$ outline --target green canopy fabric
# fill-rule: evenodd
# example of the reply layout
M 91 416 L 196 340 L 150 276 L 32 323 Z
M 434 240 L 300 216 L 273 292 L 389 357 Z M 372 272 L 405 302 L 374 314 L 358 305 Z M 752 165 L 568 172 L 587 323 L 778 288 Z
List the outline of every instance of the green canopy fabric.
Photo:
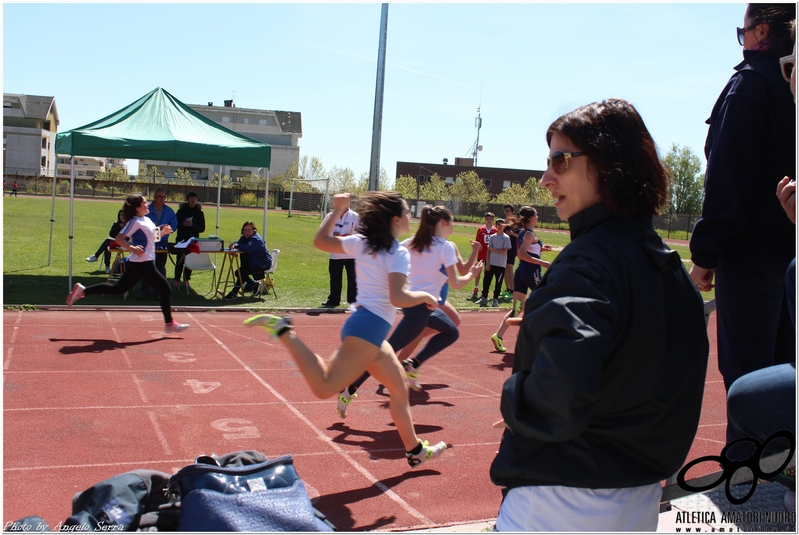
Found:
M 73 156 L 89 156 L 139 159 L 269 168 L 271 163 L 271 146 L 251 139 L 223 127 L 193 110 L 166 91 L 159 87 L 121 110 L 95 122 L 57 135 L 55 153 Z

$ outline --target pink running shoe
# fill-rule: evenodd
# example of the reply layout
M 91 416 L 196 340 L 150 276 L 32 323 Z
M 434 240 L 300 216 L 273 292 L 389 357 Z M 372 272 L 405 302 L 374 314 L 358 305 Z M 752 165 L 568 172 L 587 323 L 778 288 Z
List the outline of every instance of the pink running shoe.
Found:
M 173 323 L 165 324 L 164 333 L 179 333 L 184 331 L 189 328 L 189 324 L 182 324 L 177 322 L 173 320 Z
M 76 301 L 85 297 L 84 292 L 85 288 L 81 283 L 75 283 L 71 292 L 67 295 L 66 302 L 67 306 L 72 306 Z

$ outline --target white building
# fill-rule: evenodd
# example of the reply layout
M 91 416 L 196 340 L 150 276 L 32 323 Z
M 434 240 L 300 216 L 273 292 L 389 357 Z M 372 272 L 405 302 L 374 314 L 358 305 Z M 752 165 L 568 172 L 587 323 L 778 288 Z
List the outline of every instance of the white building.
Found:
M 299 160 L 299 140 L 302 136 L 301 112 L 263 110 L 234 107 L 232 100 L 226 100 L 223 106 L 215 106 L 210 101 L 207 106 L 188 104 L 192 109 L 226 128 L 252 139 L 271 145 L 271 158 L 270 175 L 284 172 L 295 162 Z M 163 173 L 165 178 L 173 178 L 176 170 L 184 169 L 190 173 L 194 179 L 203 180 L 210 178 L 216 173 L 229 176 L 234 179 L 252 174 L 264 177 L 266 171 L 262 168 L 245 167 L 225 165 L 221 166 L 213 165 L 151 160 L 140 160 L 139 175 L 146 175 L 148 167 L 156 166 L 158 173 Z
M 90 178 L 94 177 L 97 173 L 108 170 L 114 167 L 122 167 L 127 171 L 127 167 L 124 159 L 113 158 L 83 157 L 75 156 L 75 177 L 82 179 Z M 69 178 L 71 175 L 71 158 L 67 155 L 58 155 L 57 162 L 57 176 L 61 178 Z
M 56 169 L 55 143 L 59 121 L 57 109 L 54 97 L 4 93 L 3 126 L 3 170 L 5 175 L 34 176 L 54 177 Z

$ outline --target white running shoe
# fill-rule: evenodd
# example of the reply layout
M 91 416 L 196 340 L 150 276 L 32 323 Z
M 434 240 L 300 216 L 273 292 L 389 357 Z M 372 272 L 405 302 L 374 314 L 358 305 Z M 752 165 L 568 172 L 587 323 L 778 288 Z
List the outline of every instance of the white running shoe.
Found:
M 406 458 L 410 466 L 414 468 L 421 464 L 441 455 L 448 447 L 446 443 L 442 441 L 433 446 L 429 446 L 428 441 L 420 441 L 422 448 L 421 452 L 417 454 L 413 454 L 406 452 Z
M 347 387 L 339 394 L 337 404 L 337 411 L 339 415 L 342 419 L 346 419 L 348 406 L 357 396 L 357 392 L 350 395 Z
M 418 369 L 414 367 L 410 360 L 406 359 L 407 360 L 402 361 L 402 365 L 406 373 L 408 379 L 409 387 L 418 392 L 422 390 L 421 382 L 420 384 L 419 379 Z
M 97 262 L 98 258 L 94 254 L 89 257 L 86 258 L 86 261 L 91 263 L 96 262 Z
M 184 331 L 189 328 L 189 324 L 181 324 L 174 320 L 171 322 L 173 323 L 165 324 L 164 333 L 179 333 Z
M 75 283 L 71 292 L 67 295 L 66 302 L 67 306 L 72 306 L 76 301 L 85 297 L 84 291 L 85 287 L 79 283 Z

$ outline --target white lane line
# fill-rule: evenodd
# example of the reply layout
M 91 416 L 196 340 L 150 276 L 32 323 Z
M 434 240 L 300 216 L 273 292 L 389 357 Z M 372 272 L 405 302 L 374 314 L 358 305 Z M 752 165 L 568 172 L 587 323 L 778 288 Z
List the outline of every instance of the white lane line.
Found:
M 149 401 L 145 393 L 142 385 L 141 382 L 135 374 L 132 375 L 133 381 L 141 398 L 143 403 L 149 403 Z
M 330 446 L 383 493 L 394 501 L 408 513 L 417 518 L 424 524 L 434 524 L 431 520 L 427 518 L 379 480 L 352 457 L 349 453 L 338 446 L 276 390 L 251 368 L 247 365 L 231 350 L 193 316 L 190 312 L 189 315 L 201 329 L 258 381 L 277 398 L 304 423 L 324 442 Z
M 22 310 L 21 310 L 19 311 L 18 312 L 17 317 L 15 321 L 16 326 L 17 325 L 21 324 L 22 318 Z
M 126 350 L 123 345 L 120 349 L 123 355 L 125 363 L 129 369 L 133 369 L 132 363 Z M 112 327 L 111 329 L 114 335 L 115 340 L 118 344 L 122 344 L 122 341 L 116 328 L 117 327 Z M 107 316 L 110 313 L 106 312 Z M 110 315 L 109 318 L 110 321 Z
M 13 329 L 11 338 L 9 340 L 9 344 L 14 344 L 16 340 L 17 335 L 20 327 L 16 326 Z
M 4 370 L 8 370 L 10 366 L 10 363 L 12 358 L 14 347 L 9 347 L 7 352 L 7 356 L 5 360 L 4 361 L 3 368 Z
M 166 437 L 162 431 L 158 423 L 156 414 L 152 411 L 148 411 L 148 415 L 155 429 L 157 437 L 163 448 L 166 455 L 172 455 L 172 452 L 167 441 Z

